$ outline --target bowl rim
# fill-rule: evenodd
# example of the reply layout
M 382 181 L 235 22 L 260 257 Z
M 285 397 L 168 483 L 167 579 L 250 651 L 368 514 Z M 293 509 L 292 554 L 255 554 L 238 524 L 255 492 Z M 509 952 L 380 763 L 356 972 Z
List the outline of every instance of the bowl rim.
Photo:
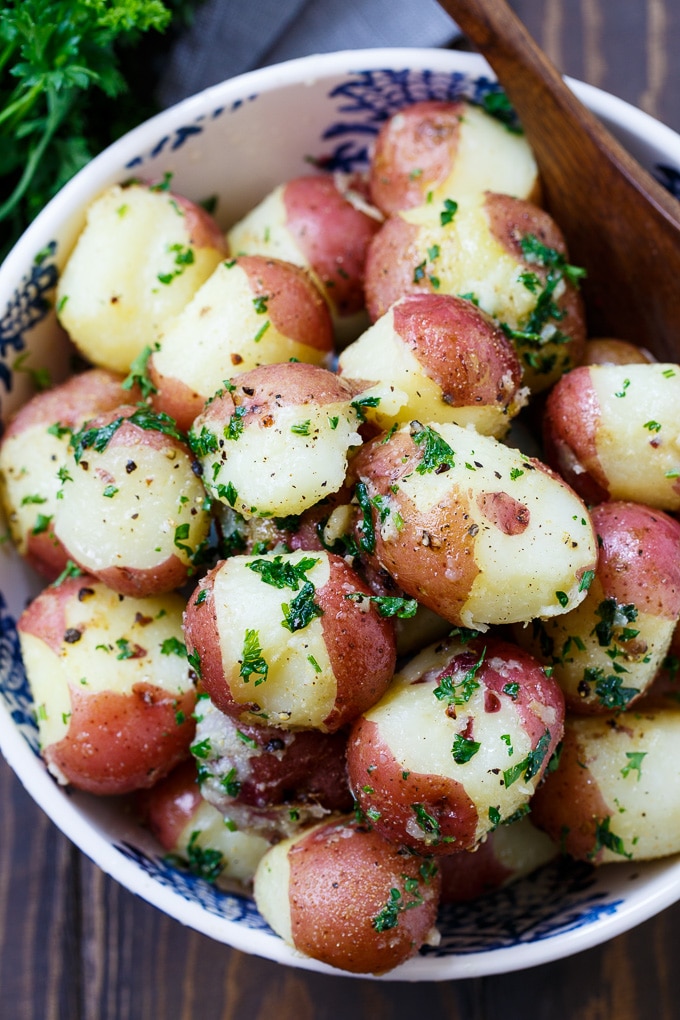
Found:
M 206 110 L 234 103 L 248 95 L 366 70 L 398 67 L 449 72 L 456 69 L 467 75 L 495 80 L 495 75 L 480 55 L 456 50 L 401 47 L 344 50 L 301 57 L 254 70 L 209 87 L 150 118 L 113 143 L 70 180 L 33 221 L 0 266 L 0 293 L 11 293 L 19 285 L 23 268 L 31 263 L 42 238 L 51 236 L 54 227 L 109 184 L 122 179 L 121 168 L 143 148 L 145 140 L 184 123 L 193 121 Z M 5 705 L 0 702 L 0 750 L 30 796 L 66 836 L 101 869 L 124 886 L 176 920 L 234 948 L 278 962 L 337 976 L 372 977 L 368 975 L 351 975 L 302 956 L 277 937 L 269 937 L 263 946 L 262 933 L 231 921 L 228 940 L 224 933 L 225 921 L 167 889 L 118 851 L 80 812 L 68 796 L 55 798 L 54 781 L 42 765 L 36 769 L 36 756 L 13 721 Z M 378 980 L 444 980 L 504 973 L 536 966 L 586 950 L 626 931 L 649 918 L 680 898 L 680 861 L 670 861 L 645 883 L 644 893 L 593 924 L 559 933 L 557 937 L 461 955 L 416 957 Z M 652 142 L 680 164 L 680 134 L 620 98 L 569 77 L 566 82 L 596 115 L 626 132 Z

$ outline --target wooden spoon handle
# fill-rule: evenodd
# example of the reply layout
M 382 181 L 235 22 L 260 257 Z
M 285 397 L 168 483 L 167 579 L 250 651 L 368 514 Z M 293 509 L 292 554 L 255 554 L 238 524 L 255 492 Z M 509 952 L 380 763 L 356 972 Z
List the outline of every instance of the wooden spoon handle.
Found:
M 565 84 L 561 76 L 504 0 L 439 0 L 440 4 L 451 16 L 476 47 L 481 51 L 495 71 L 524 126 L 546 180 L 548 203 L 554 186 L 569 186 L 570 181 L 582 178 L 584 162 L 601 165 L 604 151 L 633 189 L 644 192 L 661 214 L 680 227 L 680 204 L 630 156 Z M 555 137 L 555 124 L 559 124 L 559 138 Z M 559 166 L 555 157 L 559 148 Z

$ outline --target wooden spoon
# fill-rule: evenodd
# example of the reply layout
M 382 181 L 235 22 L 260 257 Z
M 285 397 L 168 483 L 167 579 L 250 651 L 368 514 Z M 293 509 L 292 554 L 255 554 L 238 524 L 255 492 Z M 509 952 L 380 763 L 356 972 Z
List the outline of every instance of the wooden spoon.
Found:
M 571 262 L 586 266 L 589 275 L 584 285 L 590 335 L 616 336 L 645 346 L 663 361 L 680 361 L 680 204 L 643 169 L 576 98 L 504 0 L 438 0 L 494 69 L 521 121 L 540 167 L 547 207 L 567 237 Z

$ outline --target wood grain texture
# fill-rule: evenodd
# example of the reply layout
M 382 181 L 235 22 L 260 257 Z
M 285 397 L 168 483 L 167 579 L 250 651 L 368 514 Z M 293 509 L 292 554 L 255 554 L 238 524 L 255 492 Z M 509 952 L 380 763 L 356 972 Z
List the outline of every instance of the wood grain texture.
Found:
M 676 948 L 680 943 L 680 904 L 634 930 L 585 953 L 528 971 L 479 979 L 420 985 L 327 977 L 290 969 L 231 950 L 177 924 L 106 877 L 66 841 L 29 798 L 4 762 L 0 761 L 0 800 L 3 822 L 0 832 L 0 1017 L 4 1020 L 295 1020 L 401 1020 L 409 1015 L 450 1020 L 635 1020 L 674 1020 L 678 1017 Z M 640 106 L 680 131 L 680 4 L 675 0 L 515 0 L 514 6 L 534 36 L 563 71 L 604 88 Z

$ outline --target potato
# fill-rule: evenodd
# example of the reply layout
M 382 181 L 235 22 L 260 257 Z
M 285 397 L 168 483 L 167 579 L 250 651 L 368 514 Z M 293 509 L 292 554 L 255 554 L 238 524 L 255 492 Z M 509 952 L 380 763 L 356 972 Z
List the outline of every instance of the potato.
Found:
M 556 857 L 558 853 L 557 845 L 545 834 L 534 826 L 529 815 L 507 824 L 502 824 L 488 835 L 486 839 L 471 852 L 461 852 L 439 857 L 438 862 L 442 877 L 442 903 L 459 902 L 468 902 L 494 891 L 530 874 Z
M 561 380 L 548 397 L 544 420 L 545 449 L 548 460 L 585 500 L 594 503 L 606 500 L 628 500 L 670 511 L 680 510 L 680 449 L 678 439 L 678 409 L 680 398 L 680 365 L 650 362 L 650 364 L 596 365 L 580 367 Z
M 347 781 L 345 757 L 347 734 L 344 730 L 330 735 L 314 730 L 291 732 L 274 726 L 248 725 L 235 721 L 217 709 L 204 691 L 199 695 L 196 712 L 197 729 L 192 751 L 197 765 L 201 795 L 240 830 L 256 833 L 272 842 L 292 835 L 305 825 L 321 819 L 331 812 L 347 812 L 353 807 Z
M 383 219 L 377 210 L 371 208 L 339 178 L 327 174 L 295 178 L 278 187 L 228 232 L 228 241 L 233 254 L 263 255 L 282 259 L 309 270 L 329 303 L 339 340 L 343 342 L 350 336 L 357 336 L 357 314 L 363 312 L 365 302 L 363 281 L 367 247 Z
M 184 601 L 175 594 L 149 599 L 137 599 L 120 596 L 89 575 L 70 578 L 40 594 L 19 617 L 18 626 L 22 655 L 36 710 L 42 754 L 56 780 L 96 794 L 121 794 L 149 786 L 188 756 L 195 728 L 192 717 L 195 695 L 182 639 L 181 620 Z
M 600 337 L 589 339 L 586 344 L 584 354 L 580 365 L 608 364 L 617 365 L 636 363 L 650 363 L 656 360 L 648 350 L 630 342 L 614 338 Z
M 515 628 L 516 640 L 544 662 L 551 665 L 564 692 L 568 707 L 578 712 L 602 712 L 629 707 L 651 683 L 668 650 L 676 623 L 680 615 L 680 525 L 666 514 L 632 503 L 613 502 L 598 505 L 590 514 L 598 539 L 599 551 L 598 564 L 585 600 L 575 610 L 550 620 L 534 621 L 533 627 Z
M 454 624 L 475 628 L 558 615 L 579 604 L 586 597 L 581 578 L 595 567 L 597 555 L 594 533 L 585 506 L 567 485 L 540 462 L 487 437 L 453 424 L 424 425 L 415 421 L 390 436 L 374 440 L 362 448 L 352 463 L 362 515 L 358 528 L 358 541 L 390 573 L 402 590 Z
M 153 344 L 166 323 L 178 314 L 227 253 L 227 245 L 215 221 L 198 205 L 169 191 L 165 185 L 114 185 L 89 206 L 86 224 L 62 272 L 57 289 L 58 318 L 81 353 L 95 365 L 125 374 L 147 345 Z
M 365 283 L 368 311 L 373 322 L 403 295 L 432 292 L 473 298 L 483 310 L 499 321 L 513 342 L 520 359 L 526 384 L 535 392 L 548 388 L 566 371 L 580 362 L 585 341 L 584 311 L 577 287 L 580 272 L 568 264 L 565 242 L 558 227 L 546 212 L 526 201 L 493 192 L 430 203 L 392 215 L 372 240 L 367 257 Z
M 409 855 L 385 842 L 376 831 L 350 818 L 328 821 L 270 849 L 261 860 L 255 876 L 254 892 L 258 909 L 276 933 L 297 950 L 324 963 L 354 973 L 384 973 L 416 954 L 421 945 L 439 941 L 435 926 L 441 879 L 433 862 Z
M 344 483 L 349 450 L 362 442 L 357 429 L 360 417 L 351 402 L 353 393 L 350 387 L 331 372 L 317 366 L 294 363 L 266 365 L 243 374 L 216 395 L 195 422 L 190 434 L 190 442 L 202 466 L 204 483 L 210 496 L 229 505 L 245 517 L 299 515 L 326 496 L 338 491 Z
M 512 344 L 492 319 L 469 301 L 443 294 L 417 294 L 401 298 L 363 334 L 340 354 L 339 371 L 344 377 L 362 382 L 364 390 L 356 400 L 367 419 L 386 431 L 395 422 L 403 423 L 417 417 L 439 422 L 453 421 L 460 425 L 472 425 L 477 431 L 499 437 L 507 432 L 512 418 L 526 401 L 526 390 L 520 390 L 522 371 Z
M 532 818 L 571 856 L 597 864 L 656 858 L 680 852 L 680 770 L 676 765 L 680 734 L 680 712 L 677 708 L 630 712 L 595 717 L 575 716 L 567 720 L 559 767 L 548 776 L 532 801 Z
M 242 723 L 264 723 L 290 729 L 319 729 L 325 732 L 335 732 L 377 700 L 387 687 L 395 665 L 395 642 L 391 622 L 381 617 L 371 601 L 362 597 L 371 592 L 340 557 L 324 552 L 311 554 L 303 551 L 263 557 L 233 556 L 209 572 L 189 601 L 184 622 L 187 645 L 207 691 L 219 709 Z
M 447 197 L 455 199 L 470 192 L 495 191 L 538 202 L 540 195 L 537 166 L 530 147 L 522 134 L 510 132 L 506 126 L 479 107 L 464 100 L 450 101 L 421 101 L 398 111 L 382 127 L 377 138 L 370 168 L 370 190 L 372 202 L 386 214 L 421 205 L 428 201 L 440 202 Z
M 188 870 L 206 880 L 221 885 L 233 880 L 245 885 L 252 881 L 258 863 L 270 844 L 258 834 L 239 831 L 234 824 L 226 824 L 220 812 L 202 797 L 197 782 L 197 770 L 193 761 L 188 761 L 176 767 L 172 773 L 145 793 L 143 807 L 144 821 L 177 866 Z
M 71 440 L 72 451 L 54 519 L 55 533 L 75 562 L 121 594 L 142 596 L 168 591 L 181 585 L 195 569 L 194 564 L 211 525 L 204 489 L 193 468 L 193 458 L 171 419 L 154 413 L 145 407 L 122 406 L 87 423 Z
M 68 445 L 71 432 L 77 430 L 89 419 L 102 412 L 115 408 L 138 395 L 137 388 L 123 389 L 121 377 L 100 369 L 93 369 L 79 374 L 48 391 L 36 395 L 24 405 L 8 424 L 0 446 L 0 493 L 12 538 L 18 550 L 34 568 L 49 580 L 55 580 L 67 564 L 68 554 L 54 532 L 54 518 L 68 458 Z
M 264 364 L 295 360 L 327 366 L 333 347 L 332 324 L 327 304 L 307 273 L 292 264 L 260 256 L 243 256 L 222 261 L 188 304 L 158 337 L 160 349 L 152 353 L 149 362 L 150 378 L 157 391 L 153 398 L 154 406 L 175 418 L 180 428 L 188 430 L 208 399 L 222 386 L 224 380 Z
M 472 849 L 504 819 L 509 819 L 528 802 L 563 734 L 564 699 L 557 683 L 547 676 L 537 661 L 517 647 L 494 638 L 465 641 L 455 636 L 422 651 L 399 671 L 383 698 L 354 723 L 349 737 L 347 755 L 350 786 L 366 819 L 388 840 L 416 852 L 438 855 Z

